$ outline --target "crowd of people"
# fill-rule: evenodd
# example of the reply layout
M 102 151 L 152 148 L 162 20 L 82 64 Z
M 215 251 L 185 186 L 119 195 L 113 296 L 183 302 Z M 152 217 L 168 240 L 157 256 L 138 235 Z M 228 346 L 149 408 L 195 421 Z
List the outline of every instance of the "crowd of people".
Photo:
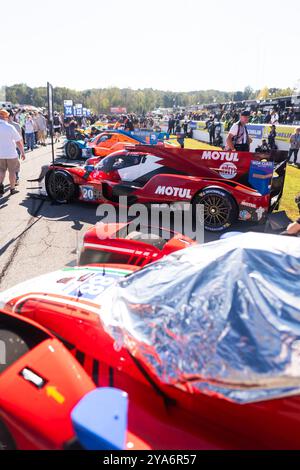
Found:
M 204 108 L 198 111 L 189 111 L 177 113 L 175 116 L 176 119 L 183 120 L 185 119 L 197 121 L 205 121 L 210 118 L 216 119 L 218 121 L 224 123 L 225 129 L 227 132 L 229 130 L 233 123 L 237 121 L 241 112 L 244 108 L 234 105 L 217 105 L 210 108 Z M 276 107 L 269 109 L 262 107 L 258 107 L 254 110 L 249 108 L 249 124 L 272 124 L 279 125 L 277 124 L 292 125 L 297 122 L 295 109 L 293 107 L 284 109 Z
M 280 115 L 276 109 L 270 111 L 264 116 L 261 111 L 240 110 L 235 109 L 221 113 L 222 109 L 217 112 L 208 114 L 208 109 L 195 113 L 184 112 L 171 114 L 168 118 L 168 134 L 176 135 L 179 145 L 184 148 L 184 138 L 193 136 L 193 129 L 190 123 L 194 120 L 204 120 L 210 143 L 229 149 L 244 150 L 249 150 L 251 140 L 245 125 L 249 123 L 263 123 L 272 125 L 268 138 L 263 140 L 257 151 L 268 151 L 276 149 L 276 138 L 277 134 L 276 127 L 280 122 Z M 5 163 L 1 160 L 0 173 L 0 195 L 3 194 L 3 182 L 5 171 L 9 171 L 11 187 L 13 193 L 18 182 L 19 158 L 25 158 L 25 149 L 28 153 L 39 146 L 45 146 L 50 132 L 48 117 L 43 110 L 14 109 L 9 111 L 1 110 L 1 130 L 7 132 L 7 128 L 2 122 L 9 124 L 14 128 L 15 149 L 10 148 L 10 154 L 9 159 L 14 159 L 17 153 L 17 161 Z M 96 136 L 100 131 L 94 124 L 99 121 L 103 124 L 108 123 L 116 128 L 132 131 L 136 129 L 151 129 L 157 131 L 162 131 L 156 116 L 151 114 L 143 115 L 132 114 L 122 115 L 108 115 L 104 114 L 78 117 L 66 117 L 55 111 L 53 119 L 53 134 L 55 142 L 59 142 L 61 135 L 66 135 L 67 139 L 77 139 L 79 129 L 91 128 L 90 136 Z M 296 165 L 300 144 L 300 129 L 299 127 L 291 137 L 288 158 L 289 163 L 293 156 Z M 229 132 L 226 143 L 222 142 L 220 122 L 223 122 L 224 130 Z M 286 120 L 293 119 L 287 115 Z M 2 153 L 8 152 L 6 148 Z M 18 134 L 19 140 L 15 138 Z
M 17 192 L 16 188 L 18 184 L 20 166 L 19 159 L 25 160 L 25 147 L 29 152 L 39 145 L 46 146 L 46 138 L 50 130 L 47 116 L 41 111 L 28 111 L 20 109 L 7 111 L 3 109 L 0 112 L 0 197 L 4 196 L 4 180 L 7 170 L 9 174 L 10 190 L 11 196 Z M 92 131 L 101 132 L 93 125 L 98 121 L 106 122 L 129 131 L 133 131 L 137 128 L 143 129 L 154 128 L 157 124 L 154 117 L 150 114 L 146 116 L 129 115 L 117 116 L 109 116 L 105 115 L 76 118 L 65 118 L 56 111 L 53 118 L 53 134 L 57 142 L 63 133 L 69 139 L 75 138 L 76 129 L 90 126 Z M 247 127 L 248 122 L 253 122 L 257 114 L 246 109 L 239 112 L 235 112 L 228 121 L 230 125 L 224 148 L 230 151 L 249 151 L 251 142 Z M 192 116 L 176 114 L 169 116 L 168 123 L 168 133 L 177 135 L 177 139 L 180 145 L 184 148 L 184 139 L 192 136 L 193 131 L 189 126 Z M 263 140 L 262 145 L 255 150 L 264 152 L 276 149 L 276 125 L 279 121 L 277 112 L 273 109 L 267 122 L 272 124 L 267 140 Z M 295 130 L 290 139 L 290 147 L 288 155 L 288 163 L 293 156 L 296 165 L 300 146 L 300 127 Z M 207 117 L 205 127 L 210 135 L 210 142 L 215 144 L 216 131 L 220 123 L 219 116 L 211 114 Z M 300 223 L 300 219 L 287 228 L 291 233 L 294 229 L 298 234 Z M 201 115 L 202 120 L 206 115 Z
M 41 111 L 28 111 L 24 109 L 19 109 L 15 110 L 10 110 L 9 113 L 10 116 L 9 119 L 10 122 L 22 136 L 23 142 L 27 150 L 27 151 L 31 151 L 39 145 L 46 146 L 46 140 L 48 133 L 48 119 L 45 113 Z

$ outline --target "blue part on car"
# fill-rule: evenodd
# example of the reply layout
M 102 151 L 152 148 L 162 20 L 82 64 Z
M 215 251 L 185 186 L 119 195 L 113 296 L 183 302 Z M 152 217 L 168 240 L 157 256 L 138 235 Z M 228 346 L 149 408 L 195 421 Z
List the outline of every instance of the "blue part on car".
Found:
M 124 135 L 135 138 L 136 140 L 142 144 L 149 144 L 154 145 L 158 143 L 159 141 L 163 141 L 169 139 L 170 135 L 166 133 L 162 132 L 158 132 L 140 129 L 131 132 L 127 132 L 122 130 L 118 130 L 115 132 L 117 132 Z
M 86 142 L 83 140 L 74 140 L 71 142 L 73 142 L 79 146 L 79 148 L 83 149 L 84 148 L 86 147 Z
M 87 394 L 75 407 L 71 413 L 71 417 L 74 429 L 80 443 L 86 450 L 123 450 L 125 446 L 127 427 L 127 421 L 128 399 L 126 392 L 113 388 L 99 388 Z
M 270 193 L 272 177 L 273 177 L 274 166 L 274 162 L 264 161 L 252 161 L 250 167 L 249 172 L 249 176 L 248 180 L 251 186 L 255 189 L 262 195 L 266 195 Z

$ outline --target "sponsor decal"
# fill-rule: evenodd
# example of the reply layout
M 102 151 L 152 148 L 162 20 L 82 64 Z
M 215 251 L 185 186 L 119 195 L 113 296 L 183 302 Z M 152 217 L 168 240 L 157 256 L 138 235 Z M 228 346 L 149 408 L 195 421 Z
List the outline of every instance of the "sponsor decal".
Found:
M 272 178 L 273 174 L 273 173 L 266 174 L 264 175 L 257 173 L 253 173 L 253 178 L 260 179 L 265 180 L 263 179 L 268 179 Z
M 266 212 L 264 208 L 260 207 L 256 210 L 256 212 L 258 221 L 260 221 L 262 218 L 265 212 Z
M 266 168 L 273 170 L 273 162 L 267 161 L 252 161 L 251 163 L 253 167 Z
M 246 201 L 242 201 L 241 204 L 241 206 L 244 206 L 255 209 L 257 208 L 257 205 Z
M 227 223 L 225 224 L 221 227 L 216 228 L 214 227 L 210 227 L 209 230 L 213 232 L 219 232 L 220 230 L 224 230 L 230 227 L 230 223 Z
M 251 219 L 252 217 L 251 213 L 250 212 L 246 210 L 242 210 L 241 212 L 240 210 L 239 218 L 242 220 L 246 221 Z
M 155 192 L 155 194 L 160 195 L 164 195 L 170 197 L 177 197 L 181 199 L 190 199 L 192 198 L 191 191 L 190 189 L 174 187 L 168 186 L 170 187 L 162 186 L 158 186 Z
M 265 179 L 272 178 L 273 174 L 274 165 L 273 162 L 265 161 L 255 161 L 251 162 L 251 168 L 256 169 L 257 169 L 258 173 L 253 173 L 253 177 L 256 178 L 261 179 Z M 258 172 L 263 169 L 263 174 Z
M 259 222 L 263 219 L 263 217 L 267 211 L 262 207 L 257 208 L 254 204 L 243 202 L 240 206 L 239 219 L 245 221 L 251 220 Z
M 216 189 L 209 189 L 209 193 L 214 194 L 221 195 L 219 196 L 224 196 L 224 192 L 220 190 Z M 201 197 L 205 196 L 206 193 L 207 192 L 203 191 L 198 195 Z
M 218 160 L 222 161 L 231 162 L 237 162 L 239 161 L 239 157 L 237 152 L 213 151 L 203 151 L 201 159 L 204 160 L 213 160 L 218 161 Z
M 85 299 L 94 300 L 116 281 L 121 275 L 117 272 L 111 272 L 106 275 L 103 275 L 103 272 L 98 273 L 94 273 L 90 276 L 86 277 L 82 275 L 81 280 L 86 279 L 82 283 L 78 284 L 73 291 L 66 293 L 70 296 L 75 297 L 81 297 Z
M 220 176 L 226 179 L 230 179 L 234 178 L 237 174 L 237 168 L 235 164 L 229 162 L 221 165 L 221 166 L 219 169 Z

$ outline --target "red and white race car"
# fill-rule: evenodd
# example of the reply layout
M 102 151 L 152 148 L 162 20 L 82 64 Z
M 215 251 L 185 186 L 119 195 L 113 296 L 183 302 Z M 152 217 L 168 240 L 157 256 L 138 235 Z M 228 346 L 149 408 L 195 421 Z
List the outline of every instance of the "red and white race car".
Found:
M 292 301 L 293 323 L 297 323 L 296 297 L 293 298 L 298 277 L 299 247 L 296 240 L 288 240 L 268 235 L 248 234 L 239 239 L 191 247 L 140 270 L 133 266 L 103 266 L 69 268 L 28 281 L 0 294 L 0 305 L 9 311 L 36 321 L 51 330 L 69 349 L 97 385 L 101 387 L 115 387 L 129 393 L 128 428 L 135 438 L 135 448 L 168 449 L 299 449 L 300 397 L 295 391 L 300 386 L 294 368 L 277 370 L 276 358 L 282 363 L 290 365 L 290 354 L 282 354 L 282 347 L 292 350 L 293 360 L 297 360 L 297 341 L 290 342 L 290 337 L 298 337 L 298 331 L 287 328 L 292 317 L 287 309 Z M 268 289 L 279 282 L 272 268 L 281 269 L 284 262 L 284 282 L 293 282 L 292 294 L 287 293 L 277 309 L 283 318 L 271 315 L 273 308 L 271 300 L 277 298 L 273 290 Z M 209 369 L 209 376 L 173 374 L 179 367 L 183 356 L 186 360 L 184 370 Z M 229 397 L 249 397 L 243 404 Z M 269 360 L 272 376 L 264 372 Z M 222 357 L 223 368 L 214 368 L 218 361 Z M 258 383 L 253 381 L 253 372 L 262 380 Z M 171 382 L 164 374 L 168 370 L 172 376 Z M 224 376 L 230 375 L 224 382 L 219 379 Z M 129 340 L 124 344 L 124 332 Z M 265 337 L 273 339 L 266 344 Z M 278 322 L 270 322 L 270 316 Z M 232 262 L 237 267 L 232 271 Z M 262 320 L 265 330 L 261 331 Z
M 264 154 L 241 152 L 230 152 L 214 150 L 194 150 L 142 145 L 114 153 L 106 157 L 95 166 L 77 166 L 58 164 L 43 169 L 39 181 L 45 177 L 45 190 L 50 198 L 60 203 L 65 203 L 77 200 L 95 203 L 109 202 L 118 205 L 120 196 L 126 196 L 128 204 L 137 203 L 152 204 L 183 202 L 194 206 L 201 203 L 204 207 L 204 224 L 206 229 L 212 231 L 224 230 L 238 220 L 258 222 L 263 221 L 268 213 L 278 207 L 283 190 L 286 167 L 286 152 L 274 152 L 270 154 Z
M 67 341 L 63 344 L 57 337 L 34 321 L 34 314 L 28 318 L 12 312 L 12 305 L 8 304 L 4 310 L 0 309 L 0 450 L 48 450 L 81 449 L 93 450 L 106 449 L 149 449 L 149 445 L 131 432 L 131 423 L 127 423 L 127 397 L 122 390 L 106 386 L 97 390 L 90 374 L 87 374 L 79 363 L 80 355 L 68 350 L 70 346 Z M 83 319 L 86 313 L 97 309 L 90 299 L 96 299 L 99 294 L 116 279 L 127 275 L 134 271 L 135 267 L 106 266 L 101 268 L 71 268 L 44 276 L 34 284 L 36 292 L 40 291 L 41 295 L 36 294 L 34 298 L 42 309 L 47 306 L 49 300 L 57 309 L 59 322 L 61 307 L 67 314 L 68 309 L 77 304 L 78 311 Z M 25 291 L 32 285 L 30 281 L 25 284 Z M 75 289 L 76 295 L 71 295 Z M 119 418 L 116 422 L 116 412 Z

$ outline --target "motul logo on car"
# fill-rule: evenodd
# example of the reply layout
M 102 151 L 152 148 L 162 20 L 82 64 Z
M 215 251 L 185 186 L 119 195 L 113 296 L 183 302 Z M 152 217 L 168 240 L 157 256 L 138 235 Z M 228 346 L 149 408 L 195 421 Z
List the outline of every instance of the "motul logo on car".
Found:
M 155 192 L 155 194 L 168 196 L 177 197 L 181 199 L 192 199 L 191 190 L 189 189 L 182 188 L 172 187 L 158 186 Z
M 204 151 L 202 155 L 202 159 L 213 160 L 217 160 L 231 162 L 239 162 L 238 153 L 223 152 L 215 151 Z

